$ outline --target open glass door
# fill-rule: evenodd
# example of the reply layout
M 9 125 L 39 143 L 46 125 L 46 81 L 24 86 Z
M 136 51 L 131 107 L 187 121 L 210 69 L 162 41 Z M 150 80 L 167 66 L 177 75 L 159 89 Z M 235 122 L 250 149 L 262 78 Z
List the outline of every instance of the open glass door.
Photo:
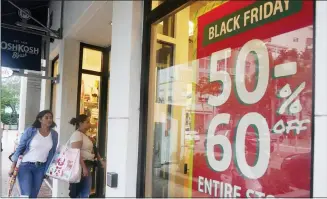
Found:
M 109 74 L 109 51 L 105 48 L 101 48 L 85 44 L 81 44 L 81 52 L 79 82 L 80 88 L 79 95 L 78 114 L 85 114 L 89 116 L 92 127 L 86 134 L 95 142 L 101 157 L 105 158 L 105 152 L 107 121 L 107 102 Z M 91 197 L 104 197 L 105 168 L 94 167 L 92 171 L 92 182 Z

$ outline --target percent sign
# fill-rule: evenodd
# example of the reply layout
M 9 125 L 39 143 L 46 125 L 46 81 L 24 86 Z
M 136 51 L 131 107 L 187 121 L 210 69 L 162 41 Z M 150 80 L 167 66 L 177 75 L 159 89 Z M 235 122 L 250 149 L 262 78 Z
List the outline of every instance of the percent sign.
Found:
M 286 99 L 282 104 L 278 110 L 277 113 L 281 115 L 282 114 L 293 114 L 298 113 L 302 110 L 302 106 L 299 99 L 296 99 L 305 88 L 305 82 L 303 82 L 292 92 L 291 88 L 289 84 L 286 84 L 276 95 L 280 98 Z M 276 65 L 274 69 L 274 77 L 277 78 L 293 75 L 297 73 L 297 63 L 295 62 L 288 62 L 290 63 L 279 64 L 281 65 Z

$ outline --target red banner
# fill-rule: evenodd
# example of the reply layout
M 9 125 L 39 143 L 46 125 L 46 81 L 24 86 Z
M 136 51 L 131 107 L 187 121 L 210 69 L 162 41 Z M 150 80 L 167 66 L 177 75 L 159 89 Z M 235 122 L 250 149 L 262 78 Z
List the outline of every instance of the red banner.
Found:
M 198 105 L 205 103 L 213 108 L 211 114 L 195 113 L 195 129 L 203 129 L 205 136 L 200 137 L 202 144 L 194 144 L 192 197 L 310 197 L 311 161 L 312 85 L 312 77 L 313 1 L 230 1 L 198 18 L 198 32 L 197 55 L 199 63 L 197 94 L 209 96 L 197 101 Z

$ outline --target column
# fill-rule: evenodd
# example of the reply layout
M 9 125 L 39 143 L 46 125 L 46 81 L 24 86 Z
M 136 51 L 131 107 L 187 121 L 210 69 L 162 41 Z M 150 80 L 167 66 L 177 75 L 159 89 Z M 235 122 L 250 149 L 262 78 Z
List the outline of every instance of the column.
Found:
M 41 85 L 41 79 L 36 77 L 22 77 L 21 79 L 20 100 L 19 121 L 19 132 L 22 133 L 25 129 L 33 124 L 37 115 L 40 111 L 40 107 Z
M 109 111 L 107 147 L 107 172 L 114 172 L 118 173 L 118 187 L 114 188 L 106 187 L 106 197 L 136 197 L 136 188 L 138 153 L 139 122 L 140 90 L 140 84 L 142 41 L 143 1 L 113 1 L 113 20 L 112 35 L 110 85 Z
M 327 92 L 326 88 L 327 82 L 326 75 L 327 77 L 327 67 L 326 69 L 327 58 L 326 54 L 327 50 L 327 41 L 326 37 L 327 33 L 327 26 L 325 20 L 327 17 L 326 9 L 327 9 L 327 1 L 317 1 L 315 9 L 316 9 L 316 26 L 314 27 L 316 32 L 315 53 L 315 64 L 314 62 L 315 70 L 315 99 L 314 104 L 315 108 L 314 117 L 314 148 L 311 149 L 314 151 L 314 160 L 313 165 L 314 169 L 313 178 L 313 197 L 327 197 L 327 190 L 325 186 L 327 183 L 327 157 L 326 159 L 327 147 L 326 143 L 327 137 L 327 103 L 326 105 L 327 97 Z
M 76 116 L 78 86 L 79 53 L 79 42 L 75 40 L 71 39 L 63 39 L 60 44 L 59 55 L 59 67 L 60 81 L 57 87 L 56 110 L 55 121 L 57 125 L 56 129 L 59 134 L 59 145 L 62 145 L 66 143 L 75 129 L 69 122 L 71 118 Z M 53 180 L 53 197 L 68 197 L 69 191 L 69 184 L 58 180 Z
M 51 93 L 51 80 L 46 79 L 42 79 L 41 82 L 41 89 L 40 106 L 40 110 L 43 110 L 50 109 Z M 51 73 L 52 69 L 50 60 L 47 69 L 46 67 L 47 72 L 47 76 L 51 76 L 52 75 Z

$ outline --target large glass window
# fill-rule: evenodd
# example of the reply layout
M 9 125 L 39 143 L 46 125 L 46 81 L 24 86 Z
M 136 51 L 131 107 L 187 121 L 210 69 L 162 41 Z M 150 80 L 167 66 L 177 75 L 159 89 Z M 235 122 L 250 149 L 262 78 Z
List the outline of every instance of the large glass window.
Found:
M 100 51 L 95 50 L 87 48 L 83 48 L 83 62 L 82 69 L 94 71 L 99 72 L 102 70 L 102 52 Z
M 164 18 L 174 18 L 174 35 L 163 36 L 160 28 L 163 21 L 153 24 L 154 28 L 150 61 L 150 73 L 147 144 L 147 159 L 145 197 L 253 197 L 310 197 L 311 183 L 312 100 L 313 34 L 313 1 L 198 1 L 172 15 L 168 15 Z
M 90 116 L 90 124 L 91 122 L 93 128 L 89 129 L 88 136 L 95 138 L 96 138 L 98 131 L 99 109 L 100 81 L 100 77 L 98 76 L 86 74 L 82 74 L 81 87 L 81 91 L 80 110 L 80 114 L 85 114 L 89 116 Z
M 157 32 L 158 36 L 162 36 L 164 37 L 166 36 L 170 37 L 174 37 L 175 35 L 175 28 L 174 26 L 175 22 L 175 18 L 174 16 L 171 16 L 167 17 L 157 25 Z

